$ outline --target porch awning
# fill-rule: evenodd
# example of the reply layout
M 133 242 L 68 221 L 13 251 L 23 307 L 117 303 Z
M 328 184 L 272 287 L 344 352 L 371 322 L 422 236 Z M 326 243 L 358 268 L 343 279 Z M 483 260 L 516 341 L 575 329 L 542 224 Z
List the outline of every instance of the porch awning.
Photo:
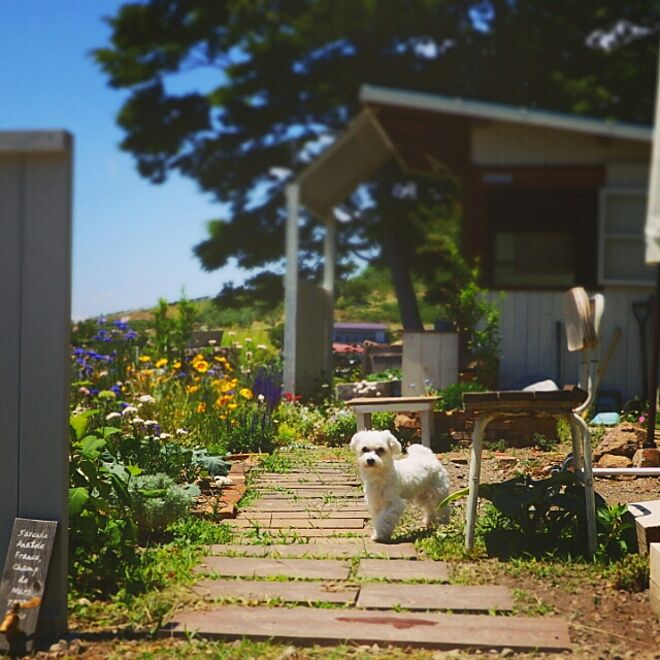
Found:
M 390 143 L 382 128 L 369 109 L 365 109 L 351 122 L 344 133 L 314 161 L 297 176 L 295 183 L 299 186 L 301 203 L 318 218 L 325 219 L 335 206 L 345 200 L 361 182 L 367 180 L 395 155 Z

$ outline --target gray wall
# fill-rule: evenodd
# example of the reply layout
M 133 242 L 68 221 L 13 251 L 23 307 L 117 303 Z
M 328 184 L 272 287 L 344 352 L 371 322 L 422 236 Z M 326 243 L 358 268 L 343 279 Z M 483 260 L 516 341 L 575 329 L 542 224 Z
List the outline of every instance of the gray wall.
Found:
M 43 633 L 58 634 L 66 630 L 66 603 L 68 508 L 68 389 L 70 326 L 70 290 L 72 137 L 64 131 L 42 132 L 0 132 L 0 359 L 0 561 L 4 562 L 14 517 L 59 521 L 59 525 L 42 612 Z

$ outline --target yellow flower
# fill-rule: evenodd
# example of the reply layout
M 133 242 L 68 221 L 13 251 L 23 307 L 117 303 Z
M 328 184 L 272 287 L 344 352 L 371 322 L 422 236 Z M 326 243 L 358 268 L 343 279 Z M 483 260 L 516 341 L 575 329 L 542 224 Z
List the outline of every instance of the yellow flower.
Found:
M 238 406 L 238 404 L 234 402 L 232 402 L 228 404 L 227 407 L 229 410 L 233 410 L 237 408 Z
M 155 368 L 160 368 L 167 365 L 168 363 L 168 359 L 164 358 L 160 358 L 155 364 Z
M 202 402 L 197 405 L 196 410 L 197 413 L 204 413 L 206 410 L 206 404 Z
M 172 367 L 175 369 L 179 369 L 181 366 L 181 362 L 177 360 L 178 361 L 176 361 L 172 363 Z
M 216 405 L 220 407 L 222 407 L 228 404 L 232 401 L 232 397 L 226 395 L 219 397 L 216 401 Z
M 186 392 L 191 394 L 196 392 L 199 390 L 199 386 L 197 385 L 190 385 L 186 386 Z
M 225 393 L 233 389 L 233 387 L 231 383 L 231 381 L 225 380 L 223 381 L 222 381 L 219 388 L 221 392 Z
M 210 367 L 209 363 L 204 360 L 203 360 L 193 363 L 193 365 L 194 369 L 200 373 L 206 373 Z
M 246 388 L 242 388 L 239 392 L 242 397 L 249 400 L 253 398 L 253 393 L 250 389 Z
M 149 362 L 151 361 L 151 357 L 147 355 L 143 355 L 139 357 L 139 361 L 144 363 Z
M 205 361 L 205 357 L 203 354 L 199 353 L 193 357 L 192 362 L 193 364 L 200 361 Z

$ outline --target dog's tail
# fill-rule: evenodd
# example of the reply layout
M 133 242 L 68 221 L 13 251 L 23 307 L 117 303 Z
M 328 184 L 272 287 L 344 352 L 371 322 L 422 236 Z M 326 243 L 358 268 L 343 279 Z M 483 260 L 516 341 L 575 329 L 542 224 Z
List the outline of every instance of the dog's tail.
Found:
M 426 457 L 435 457 L 434 452 L 429 448 L 423 445 L 419 444 L 413 444 L 408 446 L 406 451 L 409 456 Z

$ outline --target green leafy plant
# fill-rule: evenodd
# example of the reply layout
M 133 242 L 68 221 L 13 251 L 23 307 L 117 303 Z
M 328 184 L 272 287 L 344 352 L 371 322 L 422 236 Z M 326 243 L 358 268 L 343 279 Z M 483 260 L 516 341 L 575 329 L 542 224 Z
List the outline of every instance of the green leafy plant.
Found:
M 325 418 L 318 427 L 316 439 L 320 442 L 333 447 L 346 445 L 357 430 L 355 414 L 346 407 L 329 407 L 325 412 Z
M 118 431 L 111 426 L 92 432 L 88 430 L 94 411 L 71 416 L 69 512 L 70 578 L 77 588 L 92 594 L 106 594 L 116 588 L 117 575 L 125 575 L 128 568 L 136 562 L 137 527 L 130 514 L 133 504 L 129 486 L 130 478 L 138 473 L 139 469 L 106 462 L 102 457 L 108 438 Z
M 449 385 L 436 393 L 441 397 L 436 406 L 436 409 L 444 411 L 462 409 L 462 399 L 463 393 L 470 392 L 481 392 L 486 390 L 485 386 L 477 382 L 468 382 L 464 383 L 457 383 Z
M 605 574 L 610 580 L 613 587 L 622 590 L 636 592 L 641 592 L 648 588 L 650 577 L 650 568 L 648 556 L 633 553 L 624 556 L 619 560 L 611 564 L 607 569 Z
M 369 374 L 366 375 L 365 378 L 368 382 L 375 382 L 392 381 L 401 380 L 401 370 L 396 368 L 390 368 L 383 371 Z
M 637 539 L 635 530 L 634 519 L 626 504 L 605 505 L 597 509 L 598 542 L 597 557 L 602 560 L 610 560 L 617 559 L 637 550 Z
M 183 293 L 176 307 L 177 311 L 177 316 L 170 315 L 170 304 L 164 299 L 160 299 L 154 315 L 154 325 L 155 335 L 153 340 L 155 349 L 158 356 L 170 359 L 174 357 L 183 358 L 185 346 L 191 335 L 195 318 L 195 308 Z
M 191 484 L 178 485 L 167 474 L 155 474 L 151 475 L 140 475 L 131 480 L 130 491 L 132 499 L 132 510 L 139 532 L 138 537 L 141 542 L 162 536 L 168 526 L 186 515 L 195 497 L 200 495 L 200 489 Z
M 241 406 L 230 416 L 225 420 L 225 433 L 227 450 L 231 453 L 253 452 L 270 453 L 274 450 L 275 427 L 272 414 L 267 405 L 248 403 Z
M 528 475 L 519 475 L 505 482 L 479 485 L 479 495 L 491 502 L 497 512 L 492 521 L 491 529 L 485 529 L 486 545 L 493 554 L 513 554 L 524 552 L 534 555 L 555 551 L 561 551 L 580 555 L 585 549 L 586 514 L 584 488 L 572 472 L 559 472 L 546 479 L 535 480 Z M 597 508 L 603 508 L 607 503 L 596 493 Z M 501 546 L 502 540 L 506 540 L 506 547 Z

